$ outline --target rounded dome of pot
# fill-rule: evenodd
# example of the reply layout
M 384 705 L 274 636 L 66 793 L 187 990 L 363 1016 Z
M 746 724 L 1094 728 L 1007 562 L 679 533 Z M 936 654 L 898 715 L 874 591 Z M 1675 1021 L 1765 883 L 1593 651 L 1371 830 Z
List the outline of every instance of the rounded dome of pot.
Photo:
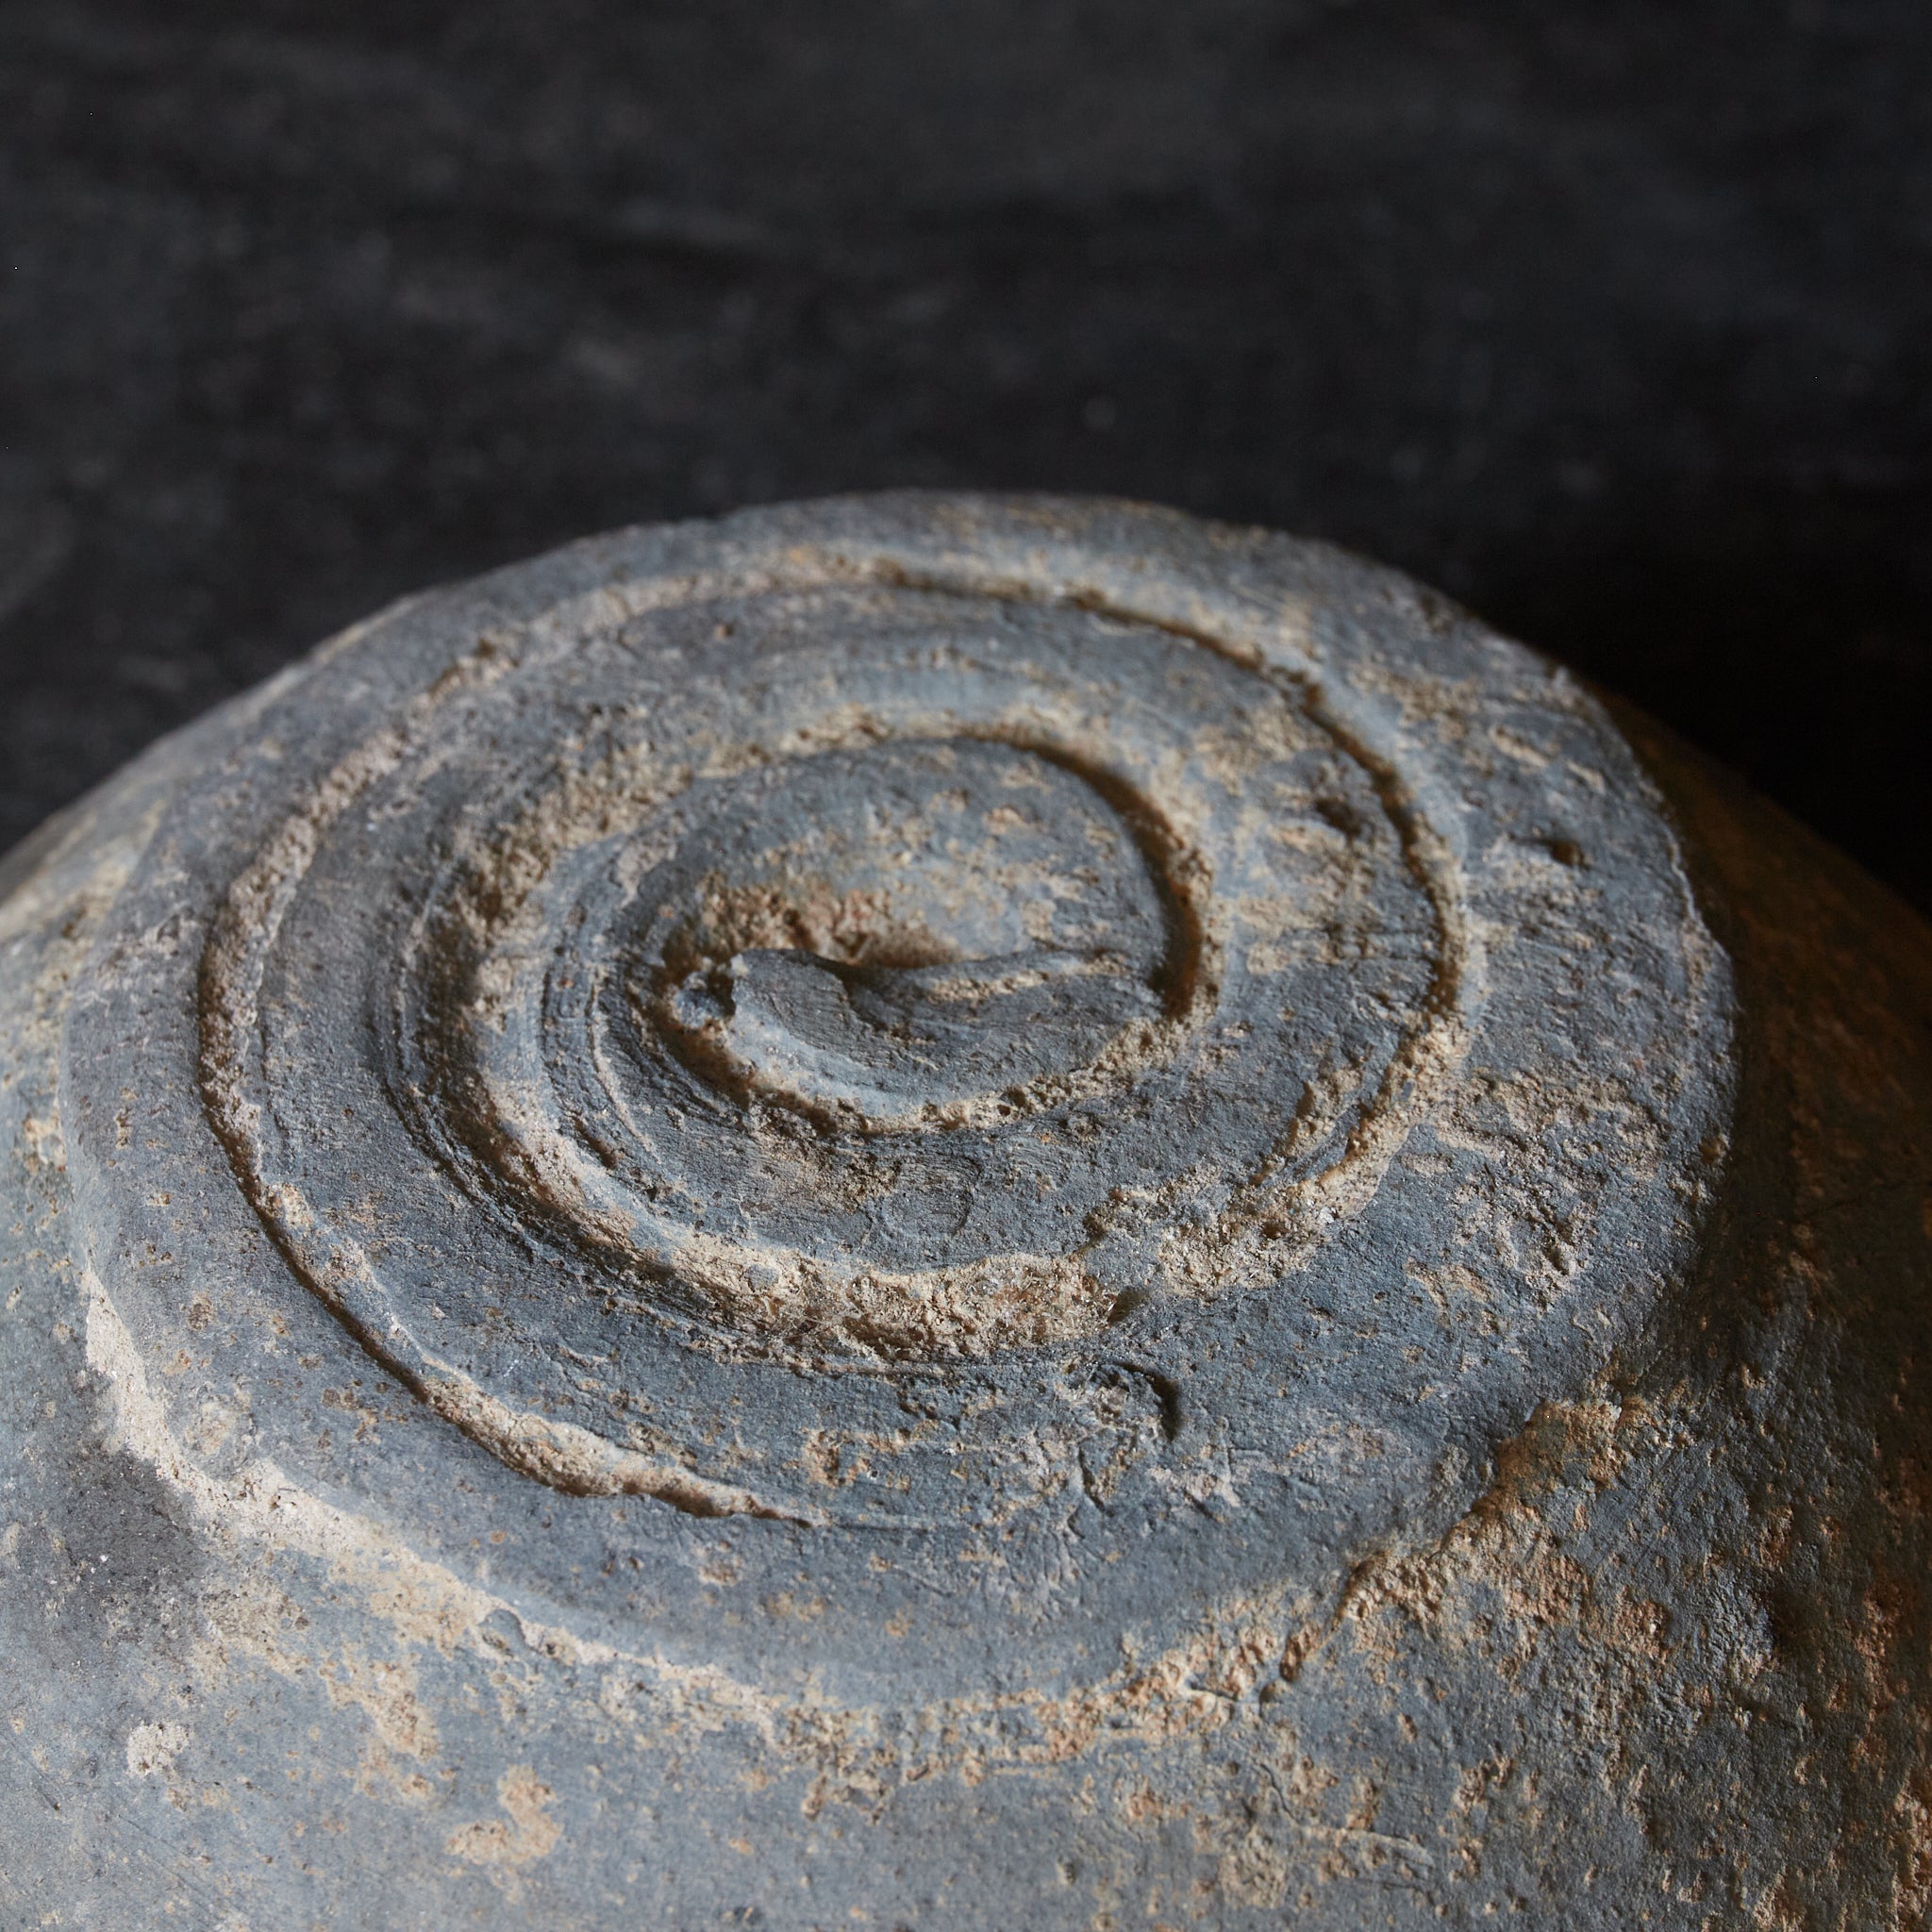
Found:
M 711 1926 L 1402 1925 L 1519 1911 L 1544 1924 L 1915 1924 L 1932 1900 L 1926 1353 L 1932 1274 L 1932 934 L 1841 859 L 1657 732 L 1406 579 L 1321 546 L 1113 503 L 896 494 L 621 533 L 396 608 L 156 748 L 16 852 L 0 874 L 4 1542 L 0 1542 L 0 1898 L 55 1900 L 71 1924 Z

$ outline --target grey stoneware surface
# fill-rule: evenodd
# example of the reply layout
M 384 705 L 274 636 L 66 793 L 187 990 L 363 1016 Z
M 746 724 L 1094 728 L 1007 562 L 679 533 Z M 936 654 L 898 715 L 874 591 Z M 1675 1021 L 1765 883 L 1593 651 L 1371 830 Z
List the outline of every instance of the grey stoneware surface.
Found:
M 1407 579 L 1321 546 L 1117 503 L 910 494 L 806 505 L 608 537 L 395 608 L 156 748 L 18 850 L 1 870 L 0 1924 L 102 1927 L 1234 1927 L 1440 1924 L 1913 1926 L 1932 1903 L 1924 1523 L 1932 1478 L 1923 1374 L 1932 1259 L 1932 935 L 1848 866 L 1635 718 Z

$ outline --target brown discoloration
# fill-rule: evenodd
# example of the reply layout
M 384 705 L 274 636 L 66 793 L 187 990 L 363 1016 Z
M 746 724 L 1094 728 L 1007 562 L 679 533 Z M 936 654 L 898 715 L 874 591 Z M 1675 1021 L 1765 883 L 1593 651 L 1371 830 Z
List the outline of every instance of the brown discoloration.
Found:
M 513 1766 L 497 1780 L 497 1801 L 507 1818 L 475 1821 L 452 1834 L 445 1847 L 450 1856 L 487 1869 L 493 1880 L 514 1895 L 517 1869 L 553 1854 L 562 1837 L 561 1825 L 547 1811 L 555 1794 L 550 1786 L 541 1781 L 531 1767 Z
M 452 1924 L 509 1908 L 548 1932 L 623 1923 L 1008 1923 L 1334 1927 L 1511 1915 L 1606 1925 L 1639 1899 L 1664 1923 L 1910 1926 L 1932 1899 L 1925 1324 L 1912 1295 L 1932 1244 L 1932 972 L 1923 936 L 1793 836 L 1671 762 L 1677 831 L 1588 693 L 1415 591 L 1321 553 L 1121 509 L 899 505 L 615 541 L 491 604 L 431 604 L 321 658 L 170 779 L 192 824 L 142 810 L 97 863 L 85 824 L 0 908 L 9 1032 L 0 1109 L 22 1201 L 6 1341 L 39 1403 L 0 1577 L 84 1663 L 22 1690 L 20 1758 L 62 1804 L 105 1764 L 180 1898 L 209 1871 L 235 1914 L 274 1923 L 297 1869 L 322 1896 L 432 1896 Z M 199 1565 L 166 1602 L 132 1598 L 109 1559 L 168 1520 Z M 144 1500 L 103 1534 L 90 1519 L 134 1474 Z

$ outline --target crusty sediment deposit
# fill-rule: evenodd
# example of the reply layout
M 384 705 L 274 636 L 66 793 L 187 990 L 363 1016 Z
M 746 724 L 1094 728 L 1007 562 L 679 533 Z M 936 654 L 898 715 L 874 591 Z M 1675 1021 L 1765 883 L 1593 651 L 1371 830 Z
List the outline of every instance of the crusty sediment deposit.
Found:
M 907 496 L 802 507 L 607 538 L 397 608 L 158 749 L 8 861 L 0 921 L 8 1200 L 0 1685 L 8 1705 L 0 1901 L 58 1896 L 62 1924 L 691 1925 L 1367 1926 L 1523 1914 L 1546 1924 L 1913 1925 L 1932 1902 L 1924 1517 L 1932 1456 L 1919 1388 L 1932 1233 L 1932 979 L 1923 928 L 1793 831 L 1541 661 L 1396 576 L 1315 546 L 1119 505 Z

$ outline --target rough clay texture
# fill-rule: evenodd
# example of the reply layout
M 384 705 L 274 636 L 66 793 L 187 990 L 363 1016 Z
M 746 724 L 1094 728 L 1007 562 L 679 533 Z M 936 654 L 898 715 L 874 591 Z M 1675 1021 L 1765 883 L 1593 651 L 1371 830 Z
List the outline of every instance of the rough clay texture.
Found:
M 1441 1924 L 1904 1928 L 1932 1913 L 1925 1293 L 1932 1281 L 1932 935 L 1806 835 L 1543 662 L 1401 578 L 1314 545 L 1117 505 L 908 496 L 837 502 L 607 538 L 393 610 L 157 749 L 18 851 L 1 873 L 0 1924 L 85 1926 L 1367 1926 Z

